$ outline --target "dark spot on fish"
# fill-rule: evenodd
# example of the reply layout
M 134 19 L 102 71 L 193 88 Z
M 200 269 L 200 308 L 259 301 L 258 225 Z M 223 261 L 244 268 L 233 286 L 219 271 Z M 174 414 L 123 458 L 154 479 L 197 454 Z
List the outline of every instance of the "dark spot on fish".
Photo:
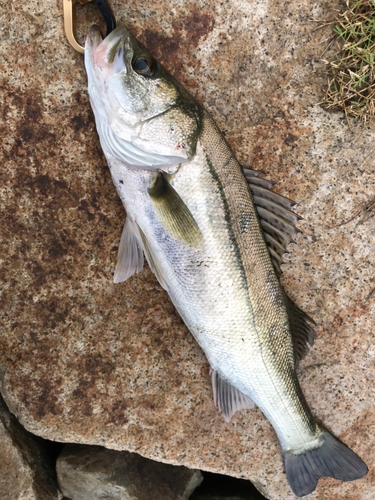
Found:
M 270 327 L 269 332 L 269 337 L 272 338 L 276 330 L 276 328 L 274 325 Z
M 246 233 L 248 227 L 251 220 L 251 214 L 243 212 L 241 212 L 239 216 L 239 224 L 240 234 L 242 235 Z
M 120 180 L 119 182 L 120 184 L 124 184 L 123 180 Z
M 229 166 L 232 161 L 233 161 L 233 157 L 231 155 L 225 164 L 225 167 Z

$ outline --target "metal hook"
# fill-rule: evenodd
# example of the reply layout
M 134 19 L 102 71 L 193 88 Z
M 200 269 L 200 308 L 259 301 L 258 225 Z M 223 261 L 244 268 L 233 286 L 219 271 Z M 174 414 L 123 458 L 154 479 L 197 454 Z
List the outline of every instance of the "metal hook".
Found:
M 76 41 L 76 5 L 77 1 L 82 5 L 92 2 L 93 0 L 63 0 L 64 22 L 65 33 L 70 44 L 76 51 L 83 54 L 85 49 Z M 106 22 L 107 28 L 107 35 L 116 28 L 116 23 L 115 18 L 107 0 L 95 0 L 95 2 Z

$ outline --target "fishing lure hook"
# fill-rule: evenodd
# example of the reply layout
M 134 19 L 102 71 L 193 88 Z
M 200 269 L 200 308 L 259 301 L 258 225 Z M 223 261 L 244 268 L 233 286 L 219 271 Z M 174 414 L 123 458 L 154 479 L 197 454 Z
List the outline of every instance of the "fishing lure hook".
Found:
M 78 52 L 84 54 L 84 48 L 78 42 L 76 38 L 76 5 L 78 1 L 83 6 L 84 5 L 90 2 L 94 1 L 106 22 L 107 30 L 107 35 L 116 28 L 116 21 L 113 13 L 107 1 L 108 0 L 63 0 L 64 20 L 64 27 L 67 38 L 72 47 Z

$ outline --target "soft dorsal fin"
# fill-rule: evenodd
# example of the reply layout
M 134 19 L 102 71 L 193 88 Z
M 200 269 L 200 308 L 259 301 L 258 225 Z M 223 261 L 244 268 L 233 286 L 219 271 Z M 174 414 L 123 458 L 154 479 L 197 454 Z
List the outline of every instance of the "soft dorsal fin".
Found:
M 151 199 L 156 212 L 162 224 L 172 236 L 190 246 L 195 247 L 199 247 L 202 242 L 202 235 L 191 213 L 188 208 L 174 188 L 170 184 L 166 176 L 162 172 L 156 173 L 152 184 L 148 189 L 148 193 Z
M 242 409 L 251 409 L 255 406 L 251 398 L 245 395 L 225 379 L 221 377 L 215 370 L 211 369 L 211 374 L 213 393 L 215 406 L 223 413 L 225 421 L 229 422 L 232 416 L 238 411 Z
M 131 220 L 129 216 L 127 216 L 122 233 L 118 251 L 118 259 L 114 275 L 114 283 L 119 283 L 126 280 L 136 272 L 138 273 L 142 270 L 144 263 L 142 239 L 136 222 Z
M 294 235 L 301 232 L 296 226 L 297 222 L 302 218 L 290 210 L 295 204 L 294 202 L 269 190 L 277 183 L 257 177 L 265 172 L 243 168 L 243 171 L 253 197 L 253 201 L 258 214 L 265 239 L 277 276 L 281 275 L 281 267 L 283 253 L 287 253 L 287 247 L 289 243 L 294 243 L 293 238 Z
M 309 323 L 316 325 L 313 319 L 304 312 L 285 294 L 286 303 L 294 348 L 295 365 L 299 362 L 308 351 L 308 344 L 312 346 L 316 337 L 316 333 Z
M 264 236 L 276 274 L 279 278 L 282 272 L 281 267 L 283 254 L 287 252 L 287 245 L 294 242 L 292 238 L 294 235 L 301 232 L 296 226 L 297 222 L 303 218 L 290 210 L 295 204 L 294 202 L 269 190 L 277 183 L 257 177 L 265 172 L 242 168 L 253 197 L 253 201 L 259 217 Z M 308 350 L 308 345 L 313 345 L 316 333 L 309 323 L 315 324 L 315 322 L 305 313 L 285 294 L 287 308 L 294 347 L 294 356 L 296 365 Z

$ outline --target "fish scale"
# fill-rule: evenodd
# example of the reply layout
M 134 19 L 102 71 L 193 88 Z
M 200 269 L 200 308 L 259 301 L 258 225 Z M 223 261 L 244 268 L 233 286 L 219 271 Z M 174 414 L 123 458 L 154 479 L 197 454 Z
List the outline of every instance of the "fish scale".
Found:
M 315 490 L 319 477 L 328 476 L 343 480 L 354 480 L 366 474 L 368 468 L 359 457 L 315 422 L 300 388 L 294 366 L 306 350 L 306 343 L 312 343 L 314 336 L 309 317 L 288 298 L 279 282 L 281 255 L 297 230 L 298 216 L 290 211 L 292 202 L 268 190 L 272 182 L 255 180 L 257 172 L 246 169 L 247 180 L 233 153 L 210 116 L 125 28 L 117 28 L 103 42 L 98 28 L 92 27 L 86 43 L 85 57 L 90 97 L 102 146 L 116 187 L 127 213 L 127 217 L 120 243 L 115 282 L 126 280 L 143 266 L 143 252 L 161 284 L 166 290 L 185 323 L 205 353 L 212 369 L 211 375 L 215 402 L 228 422 L 236 411 L 251 407 L 254 401 L 273 425 L 281 445 L 287 478 L 294 494 L 303 496 Z M 255 197 L 260 200 L 258 207 L 254 203 Z

